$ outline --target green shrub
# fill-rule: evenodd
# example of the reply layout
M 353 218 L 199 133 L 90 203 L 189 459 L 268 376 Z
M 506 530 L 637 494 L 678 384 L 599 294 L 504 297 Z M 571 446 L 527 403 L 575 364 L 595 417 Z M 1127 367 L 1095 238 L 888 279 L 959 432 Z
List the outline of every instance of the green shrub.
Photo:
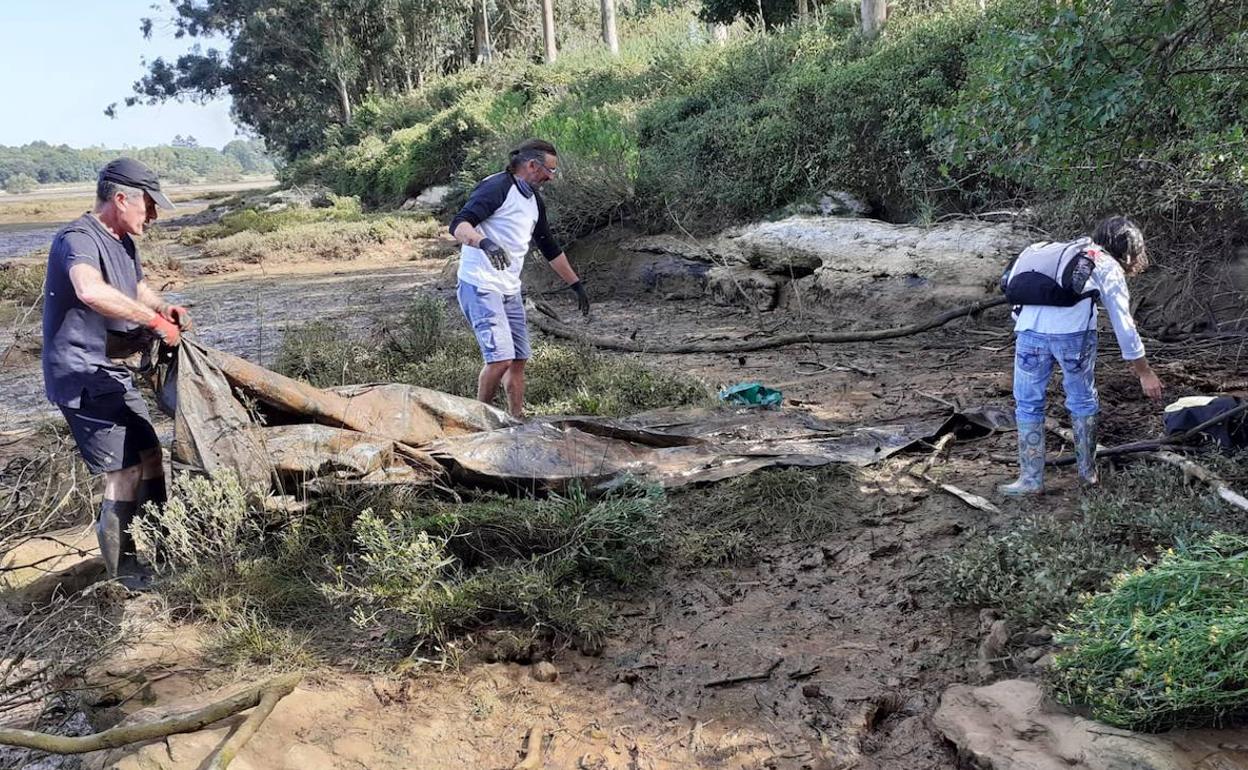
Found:
M 26 173 L 18 173 L 8 177 L 5 183 L 5 190 L 12 194 L 23 194 L 33 192 L 38 186 L 38 180 Z
M 390 215 L 361 221 L 337 223 L 319 222 L 291 225 L 265 233 L 244 231 L 204 243 L 202 250 L 204 256 L 250 263 L 260 263 L 266 260 L 297 257 L 309 259 L 348 260 L 385 247 L 394 247 L 429 239 L 443 231 L 440 224 L 426 217 L 407 215 Z
M 637 582 L 657 555 L 659 523 L 665 498 L 658 489 L 625 488 L 592 502 L 579 493 L 538 501 L 491 497 L 464 504 L 435 504 L 414 512 L 392 512 L 386 518 L 365 510 L 355 523 L 356 553 L 323 590 L 331 600 L 348 602 L 359 626 L 387 628 L 391 634 L 429 642 L 491 623 L 520 624 L 530 629 L 595 643 L 600 642 L 606 628 L 605 607 L 589 597 L 589 585 L 602 581 L 617 585 Z
M 770 538 L 793 538 L 803 541 L 817 540 L 839 529 L 847 518 L 860 512 L 860 494 L 853 472 L 844 466 L 831 465 L 820 468 L 789 468 L 759 472 L 721 482 L 703 489 L 681 491 L 674 496 L 668 536 L 678 563 L 701 566 L 739 561 L 751 557 L 756 547 Z
M 287 330 L 273 368 L 277 371 L 321 387 L 381 381 L 403 382 L 465 397 L 475 397 L 482 362 L 476 341 L 460 324 L 448 325 L 444 305 L 435 299 L 423 297 L 414 300 L 396 324 L 378 324 L 379 331 L 373 337 L 353 338 L 330 322 L 317 321 Z M 659 408 L 713 404 L 711 391 L 697 380 L 644 366 L 633 359 L 605 355 L 589 349 L 542 341 L 534 344 L 532 357 L 526 368 L 526 398 L 530 411 L 539 414 L 577 414 L 622 416 Z
M 292 226 L 321 222 L 357 222 L 364 218 L 359 200 L 352 197 L 333 196 L 332 206 L 321 208 L 312 208 L 292 206 L 275 210 L 261 210 L 251 207 L 224 215 L 217 223 L 198 228 L 185 228 L 180 235 L 180 241 L 192 245 L 247 232 L 257 234 L 271 233 Z
M 1080 594 L 1098 589 L 1107 578 L 1134 561 L 1134 556 L 1120 545 L 1103 542 L 1082 522 L 1063 522 L 1050 517 L 1030 517 L 1014 523 L 1008 532 L 979 539 L 946 560 L 942 574 L 946 594 L 954 604 L 1000 608 L 1010 618 L 1025 624 L 1040 624 L 1060 616 L 1072 607 Z
M 1177 728 L 1216 727 L 1248 715 L 1248 564 L 1248 538 L 1221 533 L 1165 554 L 1153 568 L 1138 568 L 1115 578 L 1109 591 L 1090 598 L 1072 614 L 1059 635 L 1059 642 L 1068 648 L 1057 656 L 1051 683 L 1059 702 L 1090 706 L 1094 718 L 1125 729 L 1155 731 Z
M 995 5 L 969 53 L 968 78 L 957 100 L 946 110 L 932 116 L 932 128 L 941 136 L 953 174 L 972 173 L 991 176 L 1002 193 L 1053 202 L 1056 221 L 1073 229 L 1103 214 L 1127 211 L 1142 217 L 1154 233 L 1180 231 L 1187 240 L 1195 218 L 1241 217 L 1245 204 L 1248 149 L 1242 128 L 1248 113 L 1248 86 L 1237 71 L 1248 48 L 1238 15 L 1217 0 L 1176 3 L 1141 3 L 1125 0 L 1075 5 L 1054 0 L 1012 0 Z
M 1178 483 L 1181 474 L 1169 466 L 1139 465 L 1108 477 L 1081 502 L 1082 516 L 1074 521 L 1059 521 L 1050 517 L 1032 517 L 1012 526 L 1011 531 L 982 538 L 946 560 L 941 579 L 952 603 L 1000 608 L 1016 620 L 1036 624 L 1056 621 L 1073 607 L 1080 594 L 1100 590 L 1109 577 L 1143 557 L 1152 558 L 1158 550 L 1181 545 L 1216 529 L 1247 530 L 1241 516 L 1204 487 L 1191 487 Z M 1235 459 L 1209 458 L 1215 466 L 1235 467 Z

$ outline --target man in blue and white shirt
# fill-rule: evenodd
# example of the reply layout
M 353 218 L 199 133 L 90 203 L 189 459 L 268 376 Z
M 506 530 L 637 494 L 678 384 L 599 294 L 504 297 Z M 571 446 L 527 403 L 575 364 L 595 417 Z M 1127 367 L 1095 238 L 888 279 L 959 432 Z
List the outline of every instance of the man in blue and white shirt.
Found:
M 457 293 L 460 307 L 473 330 L 485 362 L 478 379 L 478 399 L 491 404 L 500 384 L 505 388 L 509 412 L 516 417 L 524 416 L 524 369 L 531 352 L 521 290 L 521 274 L 526 256 L 534 242 L 558 275 L 566 281 L 577 296 L 579 310 L 588 317 L 590 300 L 561 247 L 551 233 L 539 188 L 556 175 L 558 159 L 554 146 L 544 140 L 530 139 L 511 152 L 508 168 L 481 181 L 450 225 L 451 234 L 462 244 Z

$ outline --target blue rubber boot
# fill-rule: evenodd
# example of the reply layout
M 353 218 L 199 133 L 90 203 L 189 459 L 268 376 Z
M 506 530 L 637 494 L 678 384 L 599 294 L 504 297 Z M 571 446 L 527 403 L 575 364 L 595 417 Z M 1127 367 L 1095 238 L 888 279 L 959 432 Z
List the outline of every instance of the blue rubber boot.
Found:
M 1093 415 L 1085 417 L 1072 417 L 1072 423 L 1075 440 L 1075 449 L 1077 465 L 1081 481 L 1084 486 L 1096 486 L 1099 482 L 1099 476 L 1096 465 L 1097 429 L 1097 415 Z
M 1009 496 L 1039 495 L 1043 493 L 1043 487 L 1045 463 L 1045 435 L 1043 422 L 1027 423 L 1019 422 L 1017 428 L 1018 434 L 1020 475 L 1017 481 L 997 487 L 1000 493 Z

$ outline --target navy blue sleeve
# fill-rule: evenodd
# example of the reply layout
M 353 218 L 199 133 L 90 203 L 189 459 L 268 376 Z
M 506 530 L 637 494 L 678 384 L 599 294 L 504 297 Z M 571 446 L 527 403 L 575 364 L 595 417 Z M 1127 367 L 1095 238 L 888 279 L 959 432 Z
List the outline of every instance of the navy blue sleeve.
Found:
M 53 251 L 59 258 L 64 260 L 66 271 L 76 264 L 86 264 L 103 273 L 102 259 L 96 242 L 87 234 L 79 231 L 67 230 L 61 234 L 58 251 L 58 244 L 54 244 Z
M 541 252 L 549 262 L 557 258 L 563 253 L 562 248 L 551 232 L 547 220 L 545 204 L 540 194 L 535 193 L 538 207 L 538 220 L 534 229 L 533 239 Z
M 495 212 L 504 202 L 513 184 L 512 178 L 507 172 L 500 172 L 481 181 L 472 192 L 468 201 L 456 216 L 452 219 L 449 229 L 452 235 L 460 222 L 467 222 L 474 228 Z

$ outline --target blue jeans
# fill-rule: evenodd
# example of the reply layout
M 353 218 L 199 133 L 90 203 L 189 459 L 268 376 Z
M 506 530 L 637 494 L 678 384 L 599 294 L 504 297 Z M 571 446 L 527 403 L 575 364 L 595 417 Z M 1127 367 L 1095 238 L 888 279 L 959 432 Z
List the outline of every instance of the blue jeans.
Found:
M 457 297 L 462 312 L 471 326 L 485 362 L 492 363 L 515 360 L 526 360 L 532 356 L 522 296 L 518 294 L 510 296 L 484 290 L 465 282 L 459 282 L 457 290 Z
M 1016 418 L 1019 423 L 1035 423 L 1044 421 L 1046 391 L 1055 360 L 1061 368 L 1067 408 L 1073 417 L 1089 417 L 1098 413 L 1099 399 L 1094 380 L 1094 373 L 1097 354 L 1097 334 L 1095 330 L 1067 334 L 1044 334 L 1028 331 L 1019 332 L 1017 336 L 1014 367 L 1013 390 L 1016 406 Z

